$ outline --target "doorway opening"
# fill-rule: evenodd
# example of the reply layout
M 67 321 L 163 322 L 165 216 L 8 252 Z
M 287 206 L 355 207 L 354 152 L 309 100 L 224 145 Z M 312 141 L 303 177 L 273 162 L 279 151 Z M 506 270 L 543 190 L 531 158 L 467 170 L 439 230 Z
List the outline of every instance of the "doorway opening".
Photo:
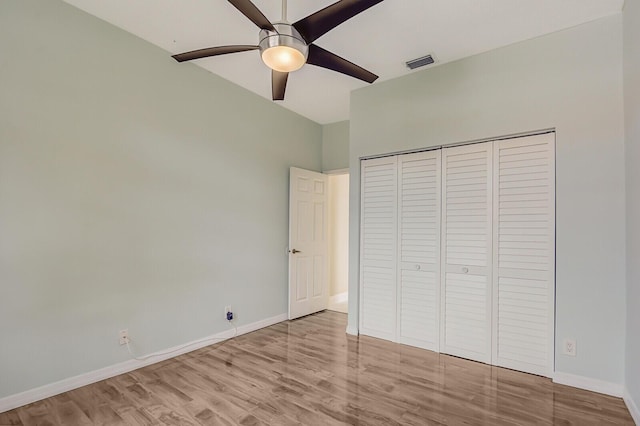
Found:
M 329 295 L 328 310 L 347 313 L 348 309 L 349 241 L 349 175 L 346 169 L 332 172 L 328 172 L 328 245 Z

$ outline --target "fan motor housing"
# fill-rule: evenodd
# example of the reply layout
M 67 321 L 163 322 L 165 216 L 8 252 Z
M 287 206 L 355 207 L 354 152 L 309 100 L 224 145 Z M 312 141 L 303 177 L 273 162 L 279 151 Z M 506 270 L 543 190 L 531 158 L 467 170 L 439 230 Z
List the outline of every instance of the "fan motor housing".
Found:
M 308 55 L 308 46 L 300 34 L 292 25 L 284 23 L 274 23 L 273 25 L 278 32 L 262 29 L 259 34 L 259 47 L 261 55 L 268 49 L 279 46 L 283 46 L 295 49 L 303 55 L 306 62 Z

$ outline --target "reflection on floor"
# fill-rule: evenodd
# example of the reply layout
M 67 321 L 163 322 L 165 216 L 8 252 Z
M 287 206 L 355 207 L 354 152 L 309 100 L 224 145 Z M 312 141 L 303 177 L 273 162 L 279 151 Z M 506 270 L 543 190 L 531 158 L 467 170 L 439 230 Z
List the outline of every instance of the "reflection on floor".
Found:
M 346 315 L 326 311 L 297 320 L 284 322 L 150 366 L 44 400 L 0 415 L 0 424 L 33 425 L 37 424 L 58 425 L 203 425 L 207 424 L 238 425 L 423 425 L 427 424 L 470 425 L 571 425 L 634 425 L 623 400 L 552 383 L 549 379 L 474 362 L 364 336 L 356 337 L 345 334 Z

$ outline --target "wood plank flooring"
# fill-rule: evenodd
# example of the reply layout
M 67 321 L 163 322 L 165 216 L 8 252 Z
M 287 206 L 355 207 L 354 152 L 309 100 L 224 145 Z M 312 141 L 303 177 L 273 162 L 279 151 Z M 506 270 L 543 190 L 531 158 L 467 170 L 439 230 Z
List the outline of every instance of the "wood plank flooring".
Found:
M 0 425 L 330 425 L 339 424 L 362 425 L 492 425 L 634 425 L 622 400 L 553 383 L 548 379 L 482 364 L 363 336 L 358 338 L 345 335 L 346 315 L 327 311 L 294 321 L 281 323 L 237 338 L 0 414 Z

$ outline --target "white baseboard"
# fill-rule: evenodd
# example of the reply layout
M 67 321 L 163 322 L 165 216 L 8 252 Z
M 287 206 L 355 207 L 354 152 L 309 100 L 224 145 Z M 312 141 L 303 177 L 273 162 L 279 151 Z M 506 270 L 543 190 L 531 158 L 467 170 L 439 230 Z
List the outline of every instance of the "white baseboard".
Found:
M 640 411 L 637 405 L 625 387 L 624 392 L 623 399 L 636 425 L 640 425 Z
M 358 327 L 353 327 L 347 326 L 346 331 L 346 333 L 350 335 L 357 336 L 359 335 L 359 332 Z
M 330 297 L 329 302 L 329 306 L 333 305 L 346 302 L 348 301 L 348 292 L 344 292 Z
M 329 304 L 326 306 L 331 310 L 343 312 L 344 304 L 349 301 L 349 293 L 345 291 L 344 293 L 337 294 L 329 297 Z
M 554 372 L 553 377 L 553 382 L 556 383 L 570 386 L 595 392 L 617 397 L 623 397 L 623 385 L 582 376 L 559 372 Z
M 172 352 L 168 354 L 159 355 L 143 361 L 133 359 L 66 379 L 2 398 L 0 398 L 0 413 L 34 402 L 65 392 L 122 374 L 190 352 L 233 337 L 234 330 L 227 330 L 195 341 L 193 345 L 185 347 L 188 343 L 156 352 L 158 353 Z M 237 335 L 249 333 L 278 323 L 287 320 L 289 316 L 285 313 L 273 317 L 237 327 Z

